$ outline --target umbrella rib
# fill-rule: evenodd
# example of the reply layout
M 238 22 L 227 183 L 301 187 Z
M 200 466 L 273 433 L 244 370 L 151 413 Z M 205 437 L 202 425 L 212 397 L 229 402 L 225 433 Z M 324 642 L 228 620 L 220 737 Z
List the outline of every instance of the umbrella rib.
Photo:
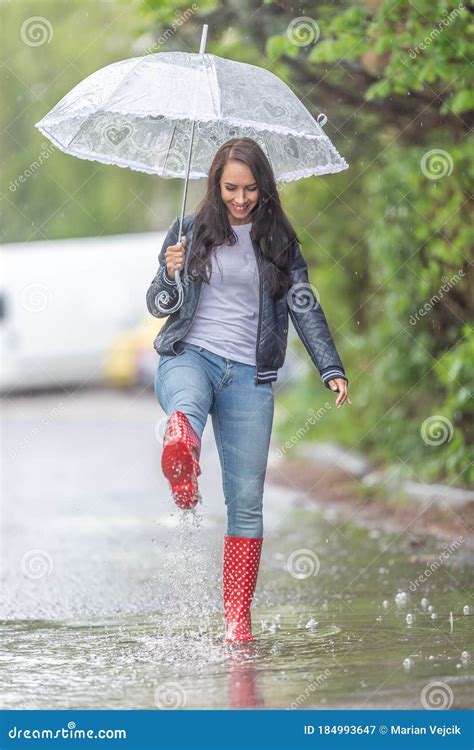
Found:
M 179 121 L 175 120 L 173 126 L 173 130 L 171 134 L 165 160 L 163 167 L 163 172 L 165 172 L 169 154 L 170 152 L 171 145 L 173 140 L 177 125 L 175 124 Z
M 104 108 L 108 102 L 113 96 L 116 92 L 119 87 L 123 85 L 126 80 L 134 73 L 135 69 L 139 64 L 143 62 L 143 58 L 137 58 L 136 64 L 132 66 L 132 68 L 128 71 L 117 85 L 109 95 L 103 104 Z
M 211 85 L 211 90 L 213 97 L 216 101 L 216 110 L 219 122 L 222 118 L 221 105 L 221 101 L 219 85 L 218 86 L 217 72 L 214 55 L 210 55 L 213 71 L 213 75 L 214 81 Z M 207 72 L 207 65 L 206 67 L 206 74 Z
M 128 72 L 124 74 L 120 81 L 107 98 L 103 103 L 101 107 L 90 113 L 89 113 L 84 121 L 73 135 L 65 147 L 69 148 L 74 141 L 78 136 L 82 130 L 88 123 L 88 118 L 95 115 L 98 111 L 108 112 L 105 108 L 107 103 L 113 96 L 119 88 L 127 79 L 134 71 L 137 66 L 142 62 L 142 58 L 138 58 L 136 62 Z

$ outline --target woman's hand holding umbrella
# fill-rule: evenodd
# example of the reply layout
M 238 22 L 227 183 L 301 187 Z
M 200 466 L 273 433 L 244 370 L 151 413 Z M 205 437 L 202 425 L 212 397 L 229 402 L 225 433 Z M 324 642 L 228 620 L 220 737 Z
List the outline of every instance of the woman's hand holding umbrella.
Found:
M 165 252 L 165 257 L 168 279 L 175 279 L 175 271 L 181 271 L 184 266 L 184 259 L 186 240 L 185 234 L 183 235 L 181 242 L 168 247 Z

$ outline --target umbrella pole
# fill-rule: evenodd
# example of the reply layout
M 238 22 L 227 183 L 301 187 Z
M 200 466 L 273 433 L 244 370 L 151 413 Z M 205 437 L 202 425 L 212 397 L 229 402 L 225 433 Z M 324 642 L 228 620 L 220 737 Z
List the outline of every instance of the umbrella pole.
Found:
M 168 292 L 163 292 L 155 297 L 155 304 L 158 310 L 169 315 L 175 312 L 181 307 L 184 297 L 183 287 L 179 270 L 176 270 L 174 276 L 176 284 L 176 291 L 178 295 L 177 302 L 170 309 L 160 304 L 160 298 L 163 294 L 163 301 L 166 305 L 169 301 L 169 296 Z M 194 136 L 195 122 L 193 118 L 192 124 L 189 149 L 188 153 L 186 173 L 180 218 L 178 236 L 178 241 L 182 240 L 182 230 L 184 218 L 188 184 L 192 153 L 192 149 Z M 199 54 L 204 55 L 207 37 L 208 25 L 204 23 L 202 33 Z
M 178 235 L 180 241 L 182 238 L 182 229 L 184 218 L 189 176 L 191 162 L 193 141 L 194 137 L 195 121 L 194 118 L 192 122 L 190 141 L 187 163 L 185 182 L 182 203 Z M 208 24 L 203 25 L 199 54 L 202 55 L 205 53 L 205 49 L 207 38 Z M 180 275 L 180 271 L 175 271 L 175 280 L 178 286 L 178 293 L 182 292 L 182 288 Z

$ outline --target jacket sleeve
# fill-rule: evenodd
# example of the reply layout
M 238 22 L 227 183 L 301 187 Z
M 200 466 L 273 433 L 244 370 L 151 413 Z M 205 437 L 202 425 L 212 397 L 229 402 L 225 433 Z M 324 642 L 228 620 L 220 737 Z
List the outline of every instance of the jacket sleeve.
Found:
M 158 318 L 162 318 L 167 317 L 168 313 L 159 311 L 156 305 L 156 299 L 159 294 L 160 298 L 160 304 L 165 308 L 172 308 L 178 299 L 175 280 L 169 279 L 167 275 L 165 256 L 166 249 L 170 246 L 178 243 L 179 217 L 176 217 L 173 222 L 168 231 L 159 254 L 159 268 L 148 289 L 146 295 L 146 302 L 148 311 L 154 316 Z
M 289 313 L 295 328 L 300 338 L 317 369 L 325 386 L 330 390 L 329 381 L 334 378 L 342 378 L 348 381 L 340 358 L 335 347 L 322 306 L 318 301 L 309 280 L 307 264 L 303 256 L 298 241 L 294 246 L 294 254 L 291 267 L 290 278 L 290 287 L 287 298 Z

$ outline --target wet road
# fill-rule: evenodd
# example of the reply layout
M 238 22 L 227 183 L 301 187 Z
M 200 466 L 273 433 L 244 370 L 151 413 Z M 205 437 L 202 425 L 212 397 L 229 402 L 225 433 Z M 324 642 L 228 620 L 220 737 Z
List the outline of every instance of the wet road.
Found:
M 158 464 L 165 418 L 152 393 L 122 393 L 92 390 L 11 398 L 4 403 L 2 577 L 0 616 L 2 708 L 28 709 L 147 708 L 468 708 L 472 691 L 472 570 L 465 544 L 425 540 L 414 549 L 410 532 L 386 534 L 362 528 L 327 508 L 310 503 L 298 492 L 267 484 L 265 496 L 265 537 L 253 616 L 256 643 L 230 646 L 223 642 L 220 565 L 225 516 L 218 460 L 209 419 L 203 441 L 201 490 L 205 502 L 194 515 L 175 510 Z

